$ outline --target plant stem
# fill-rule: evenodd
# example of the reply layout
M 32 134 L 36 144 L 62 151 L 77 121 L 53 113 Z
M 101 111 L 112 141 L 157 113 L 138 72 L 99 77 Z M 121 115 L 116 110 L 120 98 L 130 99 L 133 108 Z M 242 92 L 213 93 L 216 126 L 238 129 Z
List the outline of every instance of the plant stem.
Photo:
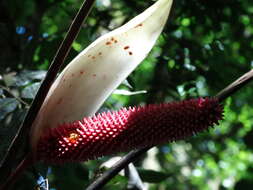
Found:
M 216 96 L 219 100 L 220 102 L 224 101 L 224 100 L 232 95 L 243 87 L 250 82 L 253 78 L 253 69 L 243 75 L 235 81 L 219 92 Z
M 2 186 L 0 186 L 0 190 L 6 190 L 10 188 L 11 188 L 11 187 L 15 182 L 20 175 L 24 172 L 24 170 L 30 166 L 31 166 L 32 162 L 32 157 L 29 153 L 19 164 L 16 168 L 15 171 L 10 174 L 12 175 L 10 175 Z
M 134 161 L 140 156 L 150 149 L 152 147 L 147 147 L 149 148 L 143 148 L 133 151 L 132 151 L 125 156 L 113 166 L 110 170 L 106 171 L 103 175 L 90 184 L 86 190 L 96 190 L 100 189 L 109 181 L 115 176 L 130 163 Z M 247 84 L 253 79 L 253 70 L 250 70 L 250 71 L 246 73 L 218 93 L 215 97 L 218 98 L 220 102 L 221 102 L 235 93 Z
M 4 157 L 1 162 L 0 167 L 0 178 L 4 181 L 10 174 L 11 169 L 17 166 L 21 161 L 27 155 L 29 151 L 29 133 L 31 129 L 32 124 L 34 121 L 37 115 L 52 84 L 66 57 L 67 56 L 72 44 L 79 32 L 82 24 L 85 19 L 88 15 L 95 1 L 96 0 L 86 0 L 82 5 L 74 19 L 69 29 L 54 58 L 49 69 L 45 78 L 38 91 L 26 116 L 24 120 L 11 143 Z M 19 152 L 22 156 L 18 158 L 16 157 L 18 150 L 20 150 Z M 25 149 L 24 147 L 21 151 L 20 149 L 20 145 L 24 145 Z M 23 152 L 26 148 L 25 153 Z
M 140 156 L 151 148 L 152 147 L 145 147 L 147 148 L 143 148 L 136 150 L 132 151 L 121 159 L 121 160 L 116 163 L 111 169 L 106 171 L 102 176 L 97 179 L 91 184 L 90 183 L 89 187 L 85 189 L 88 190 L 96 190 L 100 189 L 109 181 L 123 169 L 130 163 L 134 161 Z

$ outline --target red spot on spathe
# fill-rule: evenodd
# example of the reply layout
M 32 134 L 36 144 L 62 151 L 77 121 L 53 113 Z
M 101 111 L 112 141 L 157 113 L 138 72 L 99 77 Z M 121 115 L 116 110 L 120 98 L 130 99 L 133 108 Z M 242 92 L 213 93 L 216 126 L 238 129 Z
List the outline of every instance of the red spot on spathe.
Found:
M 81 74 L 79 75 L 83 75 L 84 73 L 84 71 L 82 69 L 79 73 Z
M 141 23 L 137 25 L 136 24 L 135 28 L 143 26 L 143 24 Z
M 94 74 L 91 76 L 95 77 L 98 75 Z
M 129 46 L 123 46 L 125 47 L 122 49 L 127 50 L 131 47 Z M 129 51 L 128 54 L 131 55 L 133 54 L 132 51 Z
M 111 39 L 112 42 L 117 43 L 118 42 L 113 36 Z
M 111 42 L 106 42 L 106 45 L 111 45 Z
M 60 97 L 56 103 L 57 105 L 61 104 L 63 99 L 61 98 Z
M 102 54 L 102 52 L 100 52 L 97 54 L 101 56 Z

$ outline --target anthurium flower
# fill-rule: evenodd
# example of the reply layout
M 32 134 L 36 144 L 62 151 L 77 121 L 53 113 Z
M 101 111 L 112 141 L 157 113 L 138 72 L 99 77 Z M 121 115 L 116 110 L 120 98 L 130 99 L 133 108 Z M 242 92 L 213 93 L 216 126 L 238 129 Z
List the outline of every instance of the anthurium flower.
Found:
M 47 129 L 56 127 L 62 123 L 71 122 L 80 119 L 84 116 L 94 115 L 95 113 L 105 100 L 112 92 L 137 66 L 147 55 L 155 43 L 165 24 L 172 4 L 172 0 L 158 0 L 156 3 L 121 27 L 99 38 L 90 45 L 84 50 L 62 71 L 53 84 L 34 123 L 31 134 L 31 142 L 34 150 L 36 148 L 37 142 L 41 135 Z
M 37 149 L 37 160 L 41 160 L 50 163 L 58 163 L 84 161 L 98 157 L 131 150 L 138 148 L 151 146 L 163 143 L 170 142 L 186 138 L 204 130 L 218 123 L 219 120 L 222 119 L 223 109 L 216 98 L 198 98 L 179 102 L 149 105 L 144 107 L 136 107 L 124 108 L 118 111 L 108 112 L 91 117 L 87 117 L 81 120 L 70 123 L 61 124 L 57 128 L 49 129 L 40 139 Z

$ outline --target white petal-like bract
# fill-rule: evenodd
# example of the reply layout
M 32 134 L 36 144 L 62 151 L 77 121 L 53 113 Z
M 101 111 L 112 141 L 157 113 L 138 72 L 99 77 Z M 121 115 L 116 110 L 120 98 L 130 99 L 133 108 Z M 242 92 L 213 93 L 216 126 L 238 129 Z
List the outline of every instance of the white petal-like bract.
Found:
M 48 128 L 55 127 L 64 122 L 71 122 L 75 120 L 79 120 L 85 116 L 90 116 L 94 114 L 112 92 L 138 65 L 145 58 L 152 48 L 160 34 L 167 20 L 170 10 L 172 4 L 172 0 L 159 0 L 150 7 L 124 25 L 115 30 L 104 35 L 95 41 L 84 50 L 74 59 L 67 66 L 56 79 L 51 88 L 33 125 L 31 137 L 33 147 L 36 146 L 37 141 L 40 136 L 41 132 Z

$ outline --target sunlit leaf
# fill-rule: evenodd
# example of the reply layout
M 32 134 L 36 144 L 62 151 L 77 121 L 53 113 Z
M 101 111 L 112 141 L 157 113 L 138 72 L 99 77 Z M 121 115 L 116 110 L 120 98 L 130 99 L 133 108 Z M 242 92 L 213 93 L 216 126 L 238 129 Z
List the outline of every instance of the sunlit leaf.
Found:
M 129 88 L 132 89 L 133 88 L 132 85 L 127 81 L 129 80 L 124 80 L 122 83 L 122 85 L 124 85 Z
M 15 77 L 15 85 L 18 86 L 23 86 L 27 85 L 34 80 L 40 80 L 44 79 L 44 78 L 46 74 L 46 72 L 44 71 L 34 71 L 24 70 L 26 71 L 22 71 L 19 75 Z
M 123 89 L 117 89 L 113 91 L 113 94 L 121 95 L 125 95 L 128 96 L 142 94 L 147 93 L 147 91 L 146 90 L 136 91 L 132 91 L 134 92 Z
M 31 80 L 36 80 L 34 79 L 40 80 L 44 79 L 45 75 L 46 75 L 46 71 L 40 70 L 38 71 L 25 71 L 23 74 L 28 78 Z
M 21 93 L 21 97 L 24 98 L 33 99 L 37 92 L 39 88 L 40 84 L 40 82 L 35 82 L 37 83 L 34 83 L 24 88 Z
M 0 120 L 4 119 L 6 115 L 12 112 L 17 108 L 18 102 L 15 98 L 6 98 L 4 99 L 0 99 Z

